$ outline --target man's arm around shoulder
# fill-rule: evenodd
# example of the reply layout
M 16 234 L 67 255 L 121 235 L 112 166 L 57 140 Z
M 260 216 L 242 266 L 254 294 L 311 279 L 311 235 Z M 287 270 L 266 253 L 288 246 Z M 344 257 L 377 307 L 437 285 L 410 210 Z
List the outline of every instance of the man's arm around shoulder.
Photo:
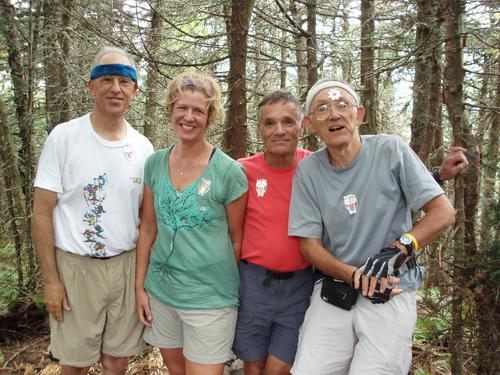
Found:
M 35 188 L 33 204 L 32 233 L 32 237 L 39 262 L 44 282 L 44 300 L 48 311 L 55 320 L 63 322 L 63 309 L 69 312 L 70 308 L 64 286 L 60 279 L 56 264 L 54 242 L 53 210 L 57 202 L 57 193 L 52 191 L 40 188 Z

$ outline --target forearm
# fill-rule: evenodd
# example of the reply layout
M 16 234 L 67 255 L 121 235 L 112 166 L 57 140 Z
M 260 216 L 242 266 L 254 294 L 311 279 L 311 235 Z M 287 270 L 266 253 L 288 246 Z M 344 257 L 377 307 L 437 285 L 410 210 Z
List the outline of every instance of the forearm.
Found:
M 32 220 L 32 236 L 33 242 L 41 270 L 43 280 L 45 285 L 60 283 L 61 281 L 59 275 L 55 256 L 54 237 L 54 232 L 52 215 L 45 215 L 34 213 Z
M 235 257 L 237 263 L 239 263 L 239 262 L 241 258 L 241 240 L 237 241 L 234 241 L 233 239 L 232 244 Z
M 455 215 L 453 207 L 447 198 L 443 195 L 441 195 L 428 202 L 422 209 L 425 213 L 424 217 L 409 231 L 416 239 L 420 249 L 430 243 L 444 230 L 455 222 Z
M 146 277 L 148 266 L 149 266 L 151 250 L 153 245 L 156 238 L 156 229 L 151 229 L 147 230 L 141 229 L 139 237 L 136 248 L 136 268 L 135 285 L 136 289 L 142 289 L 144 286 L 144 281 Z
M 349 282 L 351 281 L 352 275 L 356 268 L 341 261 L 325 249 L 322 245 L 320 240 L 304 238 L 300 239 L 301 250 L 304 257 L 309 263 L 324 273 L 344 281 Z

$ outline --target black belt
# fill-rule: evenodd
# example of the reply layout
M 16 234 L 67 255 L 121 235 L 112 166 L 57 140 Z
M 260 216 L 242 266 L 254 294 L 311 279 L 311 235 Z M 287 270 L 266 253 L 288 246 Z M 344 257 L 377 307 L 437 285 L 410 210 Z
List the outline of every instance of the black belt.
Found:
M 114 257 L 109 256 L 105 257 L 91 256 L 89 257 L 92 259 L 104 260 L 108 260 L 112 258 Z
M 311 269 L 310 268 L 302 269 L 304 270 L 286 272 L 282 272 L 270 270 L 260 266 L 256 265 L 245 260 L 241 260 L 241 262 L 252 267 L 254 269 L 267 275 L 263 282 L 263 286 L 270 286 L 272 279 L 280 280 L 284 280 L 289 279 L 293 277 L 298 273 L 305 271 L 310 273 Z

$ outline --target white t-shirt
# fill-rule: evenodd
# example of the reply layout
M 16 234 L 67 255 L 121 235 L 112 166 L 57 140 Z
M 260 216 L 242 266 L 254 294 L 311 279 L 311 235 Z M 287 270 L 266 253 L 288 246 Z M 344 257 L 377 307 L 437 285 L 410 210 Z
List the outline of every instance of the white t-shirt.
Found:
M 40 157 L 35 183 L 35 187 L 46 189 L 58 193 L 58 201 L 54 209 L 54 226 L 55 246 L 65 251 L 77 254 L 104 257 L 117 255 L 134 248 L 138 237 L 139 209 L 142 201 L 144 164 L 146 159 L 153 151 L 153 147 L 147 138 L 140 134 L 127 123 L 127 133 L 124 139 L 117 141 L 108 141 L 102 138 L 93 130 L 90 120 L 90 113 L 84 116 L 59 125 L 50 133 Z

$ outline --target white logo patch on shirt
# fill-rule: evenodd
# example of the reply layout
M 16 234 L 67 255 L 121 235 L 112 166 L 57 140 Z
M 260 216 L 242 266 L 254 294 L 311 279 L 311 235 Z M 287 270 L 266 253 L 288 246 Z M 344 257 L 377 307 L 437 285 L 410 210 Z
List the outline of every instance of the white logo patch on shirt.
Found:
M 355 194 L 349 194 L 345 196 L 344 197 L 344 204 L 346 208 L 350 215 L 356 214 L 357 212 L 358 204 L 357 199 Z
M 267 180 L 265 179 L 257 179 L 256 184 L 256 188 L 257 196 L 259 197 L 263 197 L 266 192 L 267 188 Z
M 202 178 L 202 179 L 198 188 L 198 194 L 202 196 L 203 196 L 207 193 L 208 193 L 211 187 L 212 182 L 208 179 Z

